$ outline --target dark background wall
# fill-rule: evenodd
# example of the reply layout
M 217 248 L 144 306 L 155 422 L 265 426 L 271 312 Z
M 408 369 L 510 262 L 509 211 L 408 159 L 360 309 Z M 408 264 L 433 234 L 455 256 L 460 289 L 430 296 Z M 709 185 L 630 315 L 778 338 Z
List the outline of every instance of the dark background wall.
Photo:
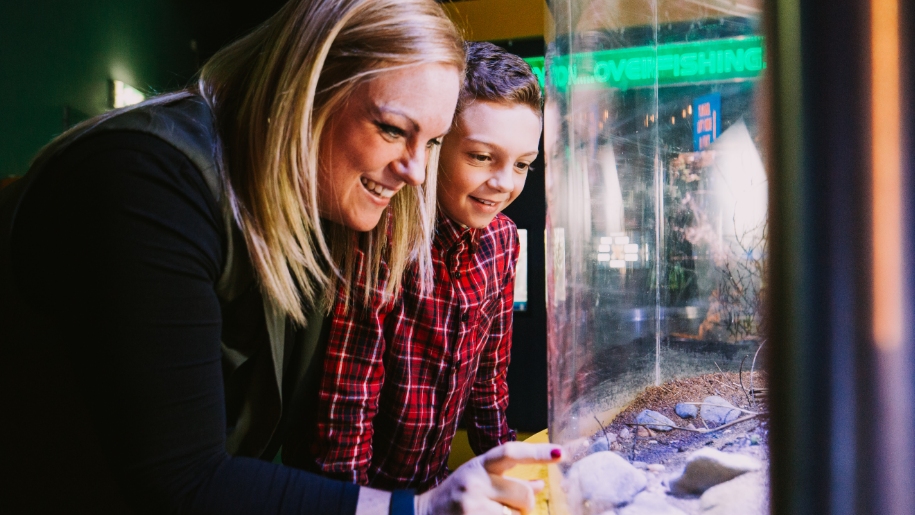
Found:
M 103 112 L 109 107 L 109 79 L 121 80 L 149 94 L 179 89 L 192 80 L 198 65 L 224 44 L 241 35 L 277 10 L 284 3 L 279 0 L 244 2 L 205 0 L 80 0 L 0 1 L 0 178 L 24 174 L 32 157 L 43 145 L 70 125 Z
M 119 79 L 142 90 L 158 91 L 180 87 L 194 72 L 195 58 L 191 49 L 188 23 L 180 14 L 177 0 L 134 0 L 126 3 L 113 0 L 86 0 L 78 2 L 63 0 L 35 0 L 26 2 L 0 2 L 0 177 L 24 174 L 31 158 L 40 147 L 71 124 L 104 111 L 108 103 L 108 79 Z
M 515 312 L 511 360 L 508 374 L 509 392 L 509 404 L 507 415 L 511 427 L 524 432 L 537 432 L 547 427 L 547 375 L 545 241 L 546 208 L 543 141 L 541 136 L 540 152 L 527 178 L 523 192 L 505 211 L 518 227 L 528 231 L 528 304 L 526 312 Z M 544 38 L 529 38 L 493 41 L 498 45 L 522 57 L 544 56 Z

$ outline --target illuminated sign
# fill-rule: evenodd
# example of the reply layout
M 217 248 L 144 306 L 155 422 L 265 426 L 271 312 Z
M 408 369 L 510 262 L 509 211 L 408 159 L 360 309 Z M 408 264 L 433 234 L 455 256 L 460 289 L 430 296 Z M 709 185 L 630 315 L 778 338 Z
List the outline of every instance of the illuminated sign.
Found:
M 577 88 L 606 88 L 623 90 L 656 85 L 669 85 L 754 79 L 758 78 L 766 67 L 764 45 L 764 38 L 760 36 L 740 37 L 684 43 L 677 43 L 580 53 L 552 58 L 549 69 L 551 86 L 560 90 L 567 89 L 571 85 Z M 544 57 L 526 58 L 543 86 L 546 67 Z
M 721 97 L 720 93 L 716 92 L 696 98 L 693 103 L 693 134 L 694 150 L 699 151 L 704 149 L 717 139 L 721 129 Z
M 516 273 L 514 287 L 514 311 L 527 311 L 528 297 L 528 235 L 526 229 L 517 229 L 518 233 L 520 249 L 519 256 L 516 267 Z

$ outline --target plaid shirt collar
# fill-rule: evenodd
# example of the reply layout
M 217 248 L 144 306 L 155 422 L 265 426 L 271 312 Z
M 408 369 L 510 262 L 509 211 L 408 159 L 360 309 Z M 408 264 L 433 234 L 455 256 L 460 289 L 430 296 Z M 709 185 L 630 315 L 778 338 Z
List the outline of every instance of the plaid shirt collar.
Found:
M 462 241 L 468 245 L 470 254 L 473 255 L 479 246 L 480 236 L 484 230 L 467 227 L 452 219 L 439 210 L 437 216 L 434 239 L 434 246 L 444 250 L 446 254 L 450 254 Z

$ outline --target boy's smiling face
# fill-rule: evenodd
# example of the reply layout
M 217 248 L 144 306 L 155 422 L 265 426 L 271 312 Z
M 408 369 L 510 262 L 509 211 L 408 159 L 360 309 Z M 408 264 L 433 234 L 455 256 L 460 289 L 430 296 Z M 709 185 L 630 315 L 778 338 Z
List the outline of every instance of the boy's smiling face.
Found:
M 453 220 L 471 228 L 484 228 L 522 192 L 530 165 L 537 156 L 541 129 L 540 115 L 526 105 L 477 101 L 470 105 L 460 114 L 455 127 L 443 140 L 440 158 L 440 172 L 438 178 L 438 202 L 444 213 Z

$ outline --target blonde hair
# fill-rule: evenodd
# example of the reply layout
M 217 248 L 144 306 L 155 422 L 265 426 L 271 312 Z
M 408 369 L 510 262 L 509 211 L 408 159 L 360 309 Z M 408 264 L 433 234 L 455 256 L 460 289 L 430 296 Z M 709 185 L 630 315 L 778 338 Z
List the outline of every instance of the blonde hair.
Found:
M 367 285 L 364 300 L 367 304 L 377 284 L 384 281 L 384 295 L 388 298 L 396 294 L 406 265 L 415 262 L 426 290 L 431 285 L 431 244 L 435 213 L 437 151 L 430 157 L 423 187 L 407 187 L 393 197 L 389 210 L 375 229 L 363 234 L 338 226 L 322 226 L 317 203 L 318 158 L 322 133 L 332 113 L 341 107 L 356 87 L 383 71 L 429 63 L 452 65 L 463 74 L 464 56 L 460 35 L 440 7 L 431 0 L 293 0 L 255 31 L 215 54 L 202 68 L 199 83 L 200 92 L 213 108 L 223 142 L 227 191 L 232 213 L 244 236 L 251 261 L 263 291 L 299 325 L 305 322 L 304 310 L 323 294 L 333 300 L 339 281 L 343 282 L 347 299 L 355 271 L 357 247 L 365 252 Z M 384 262 L 388 273 L 380 280 Z

